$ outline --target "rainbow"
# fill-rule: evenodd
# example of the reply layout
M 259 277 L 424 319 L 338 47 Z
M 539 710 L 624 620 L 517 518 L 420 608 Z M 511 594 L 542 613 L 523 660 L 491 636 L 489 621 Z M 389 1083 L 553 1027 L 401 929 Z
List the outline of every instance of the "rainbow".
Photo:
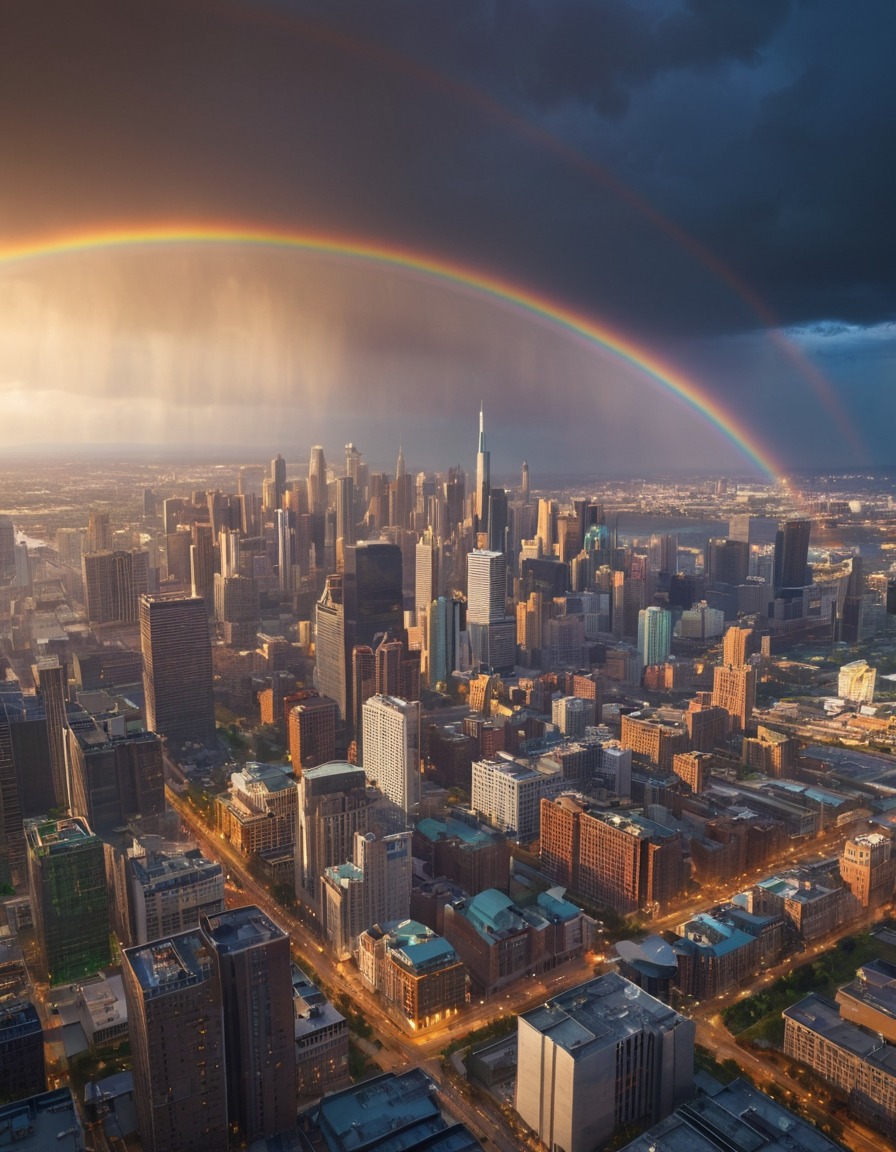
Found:
M 621 180 L 614 172 L 560 139 L 555 133 L 522 116 L 477 87 L 436 70 L 383 44 L 351 35 L 328 22 L 286 12 L 268 3 L 248 6 L 244 0 L 215 0 L 214 15 L 228 14 L 231 18 L 299 35 L 372 64 L 389 73 L 401 74 L 414 83 L 472 108 L 490 118 L 496 124 L 550 154 L 614 196 L 683 251 L 732 292 L 757 317 L 774 347 L 811 386 L 816 398 L 861 461 L 866 458 L 866 450 L 851 419 L 829 380 L 782 329 L 781 323 L 757 292 L 727 263 L 689 231 L 660 211 L 650 200 Z
M 605 350 L 634 368 L 656 385 L 682 400 L 721 432 L 743 456 L 774 482 L 779 482 L 781 469 L 749 430 L 702 387 L 648 349 L 576 310 L 538 295 L 518 285 L 480 271 L 421 253 L 354 239 L 240 225 L 200 223 L 157 224 L 80 230 L 0 244 L 0 271 L 23 264 L 101 251 L 186 245 L 237 245 L 290 250 L 322 256 L 340 257 L 405 274 L 416 274 L 449 287 L 466 291 L 511 308 Z

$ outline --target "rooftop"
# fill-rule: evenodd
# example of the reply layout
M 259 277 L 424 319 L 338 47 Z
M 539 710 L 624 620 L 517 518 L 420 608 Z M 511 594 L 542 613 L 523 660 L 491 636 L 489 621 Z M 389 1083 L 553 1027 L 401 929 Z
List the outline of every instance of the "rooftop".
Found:
M 384 1137 L 392 1137 L 405 1130 L 412 1130 L 425 1121 L 438 1126 L 430 1130 L 435 1133 L 444 1127 L 435 1098 L 435 1085 L 421 1068 L 414 1068 L 402 1074 L 387 1073 L 323 1098 L 319 1107 L 321 1129 L 330 1152 L 356 1152 L 379 1145 Z
M 42 855 L 61 853 L 73 848 L 80 847 L 89 842 L 98 842 L 85 820 L 80 817 L 67 817 L 59 820 L 35 821 L 26 826 L 28 838 L 35 851 Z
M 286 933 L 257 906 L 251 905 L 229 910 L 207 918 L 207 929 L 218 951 L 223 954 L 241 951 L 267 942 L 274 939 L 286 938 Z
M 688 1022 L 682 1016 L 615 972 L 610 972 L 560 994 L 539 1007 L 521 1015 L 519 1019 L 550 1039 L 577 1059 L 599 1048 L 607 1047 L 643 1031 L 666 1032 Z
M 10 1144 L 19 1152 L 44 1152 L 48 1149 L 58 1148 L 67 1150 L 84 1148 L 84 1135 L 69 1088 L 46 1092 L 0 1107 L 0 1140 L 3 1146 Z M 63 1142 L 65 1135 L 71 1138 Z
M 212 961 L 211 953 L 207 942 L 199 932 L 192 930 L 164 939 L 124 950 L 123 956 L 130 965 L 142 989 L 145 998 L 182 990 L 188 987 L 202 983 L 208 976 Z
M 711 1096 L 700 1095 L 642 1134 L 624 1148 L 624 1152 L 716 1152 L 723 1146 L 733 1152 L 840 1152 L 841 1147 L 822 1134 L 812 1123 L 802 1119 L 740 1078 Z

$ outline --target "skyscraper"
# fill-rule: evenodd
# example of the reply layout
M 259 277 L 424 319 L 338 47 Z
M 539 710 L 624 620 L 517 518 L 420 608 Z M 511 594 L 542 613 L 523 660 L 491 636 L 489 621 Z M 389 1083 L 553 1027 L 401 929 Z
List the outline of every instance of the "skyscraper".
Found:
M 309 509 L 312 514 L 323 514 L 327 507 L 327 470 L 323 447 L 315 444 L 311 449 L 308 484 L 308 495 Z
M 811 521 L 806 519 L 780 521 L 776 535 L 774 549 L 774 589 L 776 597 L 784 590 L 801 589 L 807 585 L 807 574 L 808 552 L 811 529 Z
M 524 503 L 528 503 L 529 499 L 530 485 L 529 467 L 527 461 L 523 461 L 521 477 L 521 498 Z
M 66 666 L 56 656 L 38 659 L 33 668 L 34 679 L 45 706 L 50 765 L 57 807 L 64 810 L 71 807 L 70 783 L 66 768 L 65 743 L 67 680 Z
M 105 551 L 83 554 L 82 559 L 82 573 L 87 614 L 91 623 L 101 624 L 113 622 L 136 622 L 139 597 L 148 591 L 148 552 L 141 550 L 127 551 Z
M 346 654 L 346 634 L 345 611 L 343 599 L 343 575 L 333 574 L 327 577 L 324 590 L 315 608 L 315 650 L 316 654 L 315 681 L 320 693 L 336 702 L 341 723 L 345 724 L 351 720 L 351 690 L 348 681 Z
M 273 488 L 274 508 L 278 509 L 282 507 L 283 497 L 286 485 L 286 463 L 282 456 L 278 453 L 276 457 L 271 461 L 271 478 L 273 482 Z
M 247 906 L 202 919 L 202 930 L 215 950 L 220 968 L 224 1026 L 224 1045 L 229 1121 L 238 1129 L 241 1140 L 248 1144 L 294 1129 L 296 1118 L 294 1018 L 289 936 L 256 906 Z
M 10 517 L 3 515 L 0 519 L 0 586 L 11 583 L 16 570 L 15 549 L 15 531 L 13 522 Z
M 711 538 L 708 542 L 706 572 L 707 578 L 710 584 L 722 583 L 735 586 L 745 583 L 749 570 L 749 562 L 750 548 L 747 542 L 726 538 Z
M 438 595 L 438 551 L 432 530 L 427 530 L 417 544 L 415 551 L 415 608 L 416 624 L 420 625 L 425 611 L 429 605 Z
M 396 827 L 403 820 L 405 828 L 410 824 L 418 809 L 421 789 L 420 764 L 420 704 L 385 695 L 374 695 L 363 706 L 364 771 L 369 781 L 376 783 L 392 807 Z
M 163 815 L 165 810 L 164 777 L 161 742 L 155 732 L 141 732 L 129 735 L 111 736 L 96 724 L 83 723 L 66 732 L 71 778 L 70 805 L 74 811 L 86 817 L 93 829 L 100 835 L 107 835 L 134 816 L 149 820 Z
M 122 977 L 125 992 L 134 1071 L 134 1092 L 140 1138 L 146 1152 L 226 1152 L 228 1145 L 228 1106 L 224 1046 L 224 1024 L 220 972 L 215 951 L 207 938 L 198 928 L 123 950 Z
M 110 921 L 103 844 L 81 817 L 30 823 L 26 826 L 29 884 L 35 928 L 43 966 L 51 985 L 69 983 L 95 973 L 110 963 Z
M 671 650 L 671 612 L 653 604 L 639 612 L 638 621 L 638 648 L 641 658 L 642 666 L 664 663 L 668 658 Z
M 326 868 L 342 863 L 351 857 L 355 832 L 367 832 L 373 793 L 368 792 L 364 769 L 342 762 L 331 762 L 303 772 L 298 784 L 296 852 L 296 891 L 314 910 L 319 908 L 321 876 Z
M 215 746 L 216 733 L 212 678 L 211 648 L 205 602 L 200 598 L 142 596 L 140 603 L 141 648 L 143 656 L 147 727 L 173 742 L 196 741 L 207 746 Z
M 278 508 L 275 513 L 275 524 L 277 536 L 278 587 L 281 592 L 293 590 L 294 545 L 295 543 L 294 514 L 286 509 Z
M 336 748 L 336 729 L 339 716 L 336 702 L 324 696 L 311 695 L 290 709 L 288 721 L 288 735 L 290 756 L 294 774 L 298 777 L 304 770 L 334 760 Z
M 476 462 L 476 485 L 474 495 L 474 514 L 478 519 L 478 531 L 487 531 L 488 525 L 490 481 L 490 454 L 486 447 L 486 440 L 484 430 L 484 414 L 482 406 L 480 410 L 478 448 Z
M 467 557 L 467 624 L 471 646 L 473 670 L 486 669 L 498 672 L 512 672 L 516 655 L 516 618 L 506 616 L 506 558 L 502 552 L 474 550 Z

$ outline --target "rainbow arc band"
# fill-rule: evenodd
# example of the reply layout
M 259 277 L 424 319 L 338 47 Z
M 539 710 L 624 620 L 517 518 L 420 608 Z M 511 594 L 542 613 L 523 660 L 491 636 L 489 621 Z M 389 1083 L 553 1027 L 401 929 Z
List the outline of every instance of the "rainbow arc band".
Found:
M 0 271 L 31 262 L 69 257 L 92 252 L 175 246 L 250 246 L 291 250 L 322 256 L 340 257 L 406 274 L 416 274 L 449 287 L 470 292 L 531 317 L 607 351 L 642 374 L 655 385 L 681 399 L 727 437 L 740 454 L 774 483 L 781 483 L 781 469 L 744 423 L 728 411 L 702 386 L 650 350 L 583 313 L 539 295 L 526 288 L 481 271 L 422 253 L 348 237 L 312 234 L 233 223 L 206 223 L 143 223 L 127 227 L 84 229 L 0 244 Z

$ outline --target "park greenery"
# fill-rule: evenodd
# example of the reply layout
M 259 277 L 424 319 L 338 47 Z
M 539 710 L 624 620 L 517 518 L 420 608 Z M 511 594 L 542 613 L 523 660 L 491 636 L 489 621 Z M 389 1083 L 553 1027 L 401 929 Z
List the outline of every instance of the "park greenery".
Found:
M 766 989 L 756 992 L 725 1009 L 723 1017 L 726 1026 L 731 1033 L 762 1046 L 781 1047 L 783 1040 L 782 1011 L 812 992 L 832 999 L 837 988 L 853 978 L 857 968 L 873 959 L 880 958 L 896 963 L 896 947 L 884 943 L 868 932 L 843 937 L 836 946 L 811 961 L 794 968 L 776 980 Z

